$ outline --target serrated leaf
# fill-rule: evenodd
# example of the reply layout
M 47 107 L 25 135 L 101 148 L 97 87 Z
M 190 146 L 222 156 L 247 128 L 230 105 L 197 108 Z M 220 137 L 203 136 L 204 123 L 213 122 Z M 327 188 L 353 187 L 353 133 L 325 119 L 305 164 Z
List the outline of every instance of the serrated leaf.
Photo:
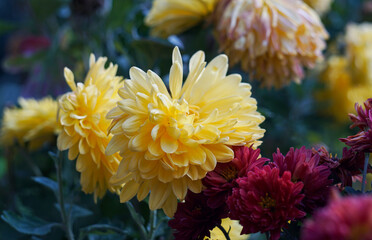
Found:
M 58 189 L 58 185 L 57 182 L 49 178 L 45 177 L 32 177 L 32 180 L 48 188 L 54 192 L 55 193 L 57 193 Z
M 42 236 L 47 234 L 51 231 L 52 227 L 59 225 L 58 223 L 51 223 L 37 217 L 33 216 L 21 216 L 11 211 L 4 211 L 2 215 L 1 216 L 2 219 L 19 232 L 26 234 Z
M 65 210 L 69 216 L 72 222 L 77 218 L 89 216 L 93 214 L 90 210 L 84 208 L 77 205 L 65 204 Z M 60 206 L 58 203 L 55 203 L 55 207 L 56 207 L 58 211 L 61 211 Z

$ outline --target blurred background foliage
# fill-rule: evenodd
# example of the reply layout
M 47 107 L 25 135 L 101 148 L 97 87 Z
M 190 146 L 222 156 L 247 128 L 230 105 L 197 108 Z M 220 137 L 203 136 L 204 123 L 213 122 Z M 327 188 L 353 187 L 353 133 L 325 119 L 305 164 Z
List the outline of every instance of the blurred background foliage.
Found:
M 66 65 L 74 72 L 77 81 L 82 81 L 86 72 L 89 54 L 93 53 L 97 56 L 107 56 L 108 60 L 119 65 L 118 74 L 127 77 L 130 66 L 137 66 L 144 70 L 151 69 L 159 74 L 166 83 L 171 63 L 172 49 L 176 45 L 180 48 L 186 62 L 193 53 L 199 50 L 206 51 L 207 62 L 219 54 L 218 47 L 214 39 L 212 29 L 207 25 L 198 26 L 180 35 L 162 39 L 151 37 L 149 29 L 143 22 L 151 6 L 151 0 L 1 0 L 0 5 L 0 52 L 2 67 L 0 71 L 0 109 L 16 104 L 18 96 L 39 98 L 49 95 L 55 98 L 68 90 L 63 77 L 63 69 Z M 270 157 L 278 146 L 284 153 L 291 147 L 326 145 L 331 152 L 340 154 L 344 146 L 337 138 L 349 136 L 353 131 L 348 129 L 347 115 L 344 122 L 336 121 L 332 115 L 320 114 L 326 103 L 318 102 L 315 97 L 318 90 L 324 88 L 318 77 L 325 66 L 321 64 L 309 72 L 301 85 L 293 83 L 281 89 L 264 89 L 259 87 L 259 83 L 251 81 L 253 96 L 258 100 L 258 109 L 267 119 L 261 126 L 267 130 L 261 147 L 263 156 Z M 60 221 L 58 209 L 53 206 L 55 200 L 51 190 L 40 186 L 40 181 L 30 178 L 35 175 L 30 166 L 35 165 L 39 166 L 42 175 L 56 180 L 53 160 L 47 155 L 47 150 L 57 150 L 52 146 L 46 146 L 42 150 L 28 154 L 20 148 L 0 149 L 0 213 L 9 208 L 13 211 L 7 218 L 16 221 L 20 216 L 11 214 L 17 212 L 34 224 L 39 223 L 30 229 L 48 232 L 43 237 L 31 239 L 63 239 L 62 230 L 46 224 Z M 118 202 L 118 197 L 109 193 L 95 205 L 92 196 L 81 193 L 78 174 L 74 169 L 74 162 L 64 162 L 63 171 L 66 196 L 71 203 L 77 203 L 81 209 L 76 209 L 79 219 L 74 225 L 74 231 L 79 231 L 90 239 L 121 239 L 114 231 L 94 229 L 87 227 L 93 224 L 111 224 L 126 231 L 132 236 L 136 237 L 136 229 L 133 222 L 129 220 L 127 208 Z M 330 35 L 324 58 L 344 51 L 343 37 L 346 25 L 351 22 L 359 23 L 372 20 L 372 1 L 352 0 L 334 0 L 330 11 L 321 18 Z M 3 221 L 0 221 L 0 239 L 30 239 L 28 235 L 20 234 Z M 249 78 L 248 74 L 241 71 L 237 65 L 229 68 L 229 73 L 240 73 L 246 82 Z M 148 216 L 148 209 L 145 203 L 138 203 L 136 208 L 144 212 L 143 216 Z M 28 222 L 22 222 L 27 227 Z

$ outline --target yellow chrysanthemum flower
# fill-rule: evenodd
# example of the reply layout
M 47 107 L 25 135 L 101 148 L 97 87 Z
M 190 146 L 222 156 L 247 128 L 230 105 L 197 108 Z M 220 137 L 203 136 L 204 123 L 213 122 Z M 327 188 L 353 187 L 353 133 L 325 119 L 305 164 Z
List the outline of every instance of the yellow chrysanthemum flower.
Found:
M 164 37 L 174 34 L 178 34 L 198 24 L 210 14 L 213 10 L 215 5 L 218 0 L 154 0 L 152 8 L 149 13 L 145 20 L 145 22 L 148 26 L 153 27 L 153 34 L 157 36 Z
M 350 101 L 347 95 L 349 90 L 352 85 L 352 81 L 350 73 L 348 69 L 348 62 L 345 57 L 337 56 L 332 56 L 328 61 L 325 69 L 322 74 L 321 79 L 325 85 L 325 89 L 317 94 L 317 99 L 326 103 L 322 109 L 324 114 L 331 115 L 335 117 L 339 122 L 343 122 L 348 120 L 348 113 L 353 110 L 354 103 Z
M 13 144 L 15 139 L 21 146 L 28 142 L 28 148 L 31 150 L 39 149 L 45 143 L 51 143 L 55 141 L 56 135 L 60 132 L 60 127 L 57 121 L 57 102 L 49 97 L 47 97 L 40 100 L 19 98 L 19 102 L 20 108 L 5 108 L 4 113 L 1 131 L 1 143 L 6 146 L 9 146 Z
M 117 66 L 110 63 L 109 67 L 105 69 L 106 58 L 100 58 L 96 61 L 93 53 L 90 58 L 90 69 L 87 75 L 84 83 L 79 83 L 75 84 L 73 73 L 67 68 L 65 68 L 65 78 L 72 91 L 65 94 L 59 99 L 59 120 L 62 126 L 62 131 L 58 137 L 57 144 L 60 151 L 69 149 L 68 156 L 69 160 L 74 160 L 77 156 L 76 168 L 81 174 L 81 180 L 82 190 L 86 193 L 94 193 L 95 200 L 99 197 L 103 197 L 107 190 L 113 191 L 113 189 L 109 184 L 109 180 L 118 168 L 120 156 L 116 154 L 109 156 L 105 156 L 105 150 L 112 136 L 107 134 L 107 130 L 111 122 L 105 118 L 108 111 L 115 106 L 119 99 L 117 92 L 120 86 L 121 77 L 116 76 Z
M 324 89 L 316 95 L 317 99 L 326 103 L 325 107 L 323 107 L 323 113 L 334 116 L 339 122 L 344 122 L 349 121 L 348 114 L 349 113 L 355 112 L 354 107 L 356 103 L 362 104 L 367 98 L 371 97 L 372 86 L 365 84 L 361 85 L 355 82 L 350 71 L 350 63 L 346 57 L 337 56 L 333 56 L 327 61 L 327 66 L 323 72 L 321 77 L 322 81 L 325 85 L 325 89 Z
M 364 23 L 362 24 L 348 24 L 346 31 L 346 49 L 348 57 L 350 62 L 351 68 L 351 72 L 353 76 L 354 81 L 359 84 L 365 84 L 372 85 L 372 44 L 371 46 L 372 38 L 372 23 Z
M 302 0 L 311 7 L 318 13 L 321 15 L 329 11 L 333 0 Z
M 226 218 L 221 220 L 221 225 L 229 234 L 230 239 L 233 240 L 247 240 L 249 239 L 249 235 L 245 234 L 242 235 L 240 234 L 243 227 L 239 224 L 239 221 L 235 220 L 231 220 L 230 218 Z M 226 240 L 226 238 L 221 230 L 217 227 L 214 228 L 214 229 L 210 231 L 210 237 L 205 237 L 204 240 Z
M 321 22 L 317 13 L 301 1 L 295 0 L 220 0 L 215 13 L 217 22 L 216 35 L 220 45 L 220 49 L 226 53 L 233 64 L 240 62 L 243 70 L 248 71 L 253 79 L 261 80 L 263 86 L 272 87 L 280 87 L 287 84 L 292 80 L 299 83 L 304 76 L 304 71 L 303 67 L 313 67 L 317 61 L 322 60 L 322 50 L 326 47 L 325 40 L 328 35 Z
M 139 201 L 143 200 L 150 191 L 149 206 L 151 210 L 162 208 L 168 216 L 173 216 L 177 206 L 177 199 L 184 199 L 188 189 L 194 192 L 200 192 L 202 187 L 201 180 L 207 173 L 215 168 L 217 162 L 227 162 L 233 159 L 233 150 L 228 146 L 237 145 L 252 145 L 256 148 L 261 142 L 257 140 L 262 137 L 265 131 L 258 126 L 265 118 L 257 112 L 256 100 L 251 97 L 251 86 L 246 83 L 241 83 L 241 76 L 236 74 L 226 76 L 228 65 L 226 55 L 221 55 L 212 60 L 207 66 L 204 60 L 204 52 L 200 51 L 192 56 L 189 63 L 189 74 L 183 86 L 183 62 L 177 47 L 173 52 L 173 63 L 169 76 L 169 92 L 160 77 L 150 70 L 146 73 L 139 69 L 134 67 L 130 69 L 130 79 L 124 81 L 124 87 L 119 90 L 119 94 L 122 98 L 117 107 L 108 112 L 108 118 L 113 119 L 110 130 L 114 135 L 105 152 L 109 155 L 119 151 L 123 159 L 116 174 L 112 179 L 113 184 L 125 184 L 120 193 L 121 202 L 126 202 L 136 195 Z

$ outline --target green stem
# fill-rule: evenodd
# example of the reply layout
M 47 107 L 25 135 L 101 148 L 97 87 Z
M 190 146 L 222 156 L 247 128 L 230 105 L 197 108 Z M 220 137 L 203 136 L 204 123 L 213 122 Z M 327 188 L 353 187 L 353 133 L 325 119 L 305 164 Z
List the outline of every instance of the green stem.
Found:
M 150 229 L 148 237 L 148 239 L 153 240 L 155 237 L 155 231 L 157 223 L 157 210 L 155 210 L 150 212 Z
M 216 226 L 221 230 L 224 235 L 226 239 L 227 240 L 231 240 L 228 233 L 226 231 L 220 224 Z
M 362 184 L 361 189 L 362 193 L 365 193 L 366 178 L 367 172 L 369 161 L 369 153 L 366 153 L 365 156 L 365 160 L 363 172 Z
M 72 231 L 72 227 L 68 216 L 67 217 L 64 201 L 63 187 L 62 178 L 62 161 L 63 159 L 62 152 L 58 151 L 58 155 L 57 160 L 55 165 L 56 167 L 58 186 L 58 200 L 60 207 L 62 220 L 67 237 L 70 240 L 74 240 L 74 236 Z
M 147 239 L 147 232 L 145 228 L 142 223 L 140 216 L 137 213 L 134 207 L 130 201 L 127 201 L 126 204 L 131 215 L 136 224 L 140 231 L 141 237 L 141 239 Z

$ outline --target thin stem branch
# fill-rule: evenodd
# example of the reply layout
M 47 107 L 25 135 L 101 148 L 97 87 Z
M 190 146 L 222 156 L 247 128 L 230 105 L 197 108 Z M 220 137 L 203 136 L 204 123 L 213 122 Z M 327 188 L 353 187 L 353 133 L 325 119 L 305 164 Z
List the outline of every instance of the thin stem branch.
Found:
M 29 155 L 24 148 L 21 148 L 21 149 L 20 153 L 21 151 L 22 156 L 26 161 L 30 168 L 36 177 L 37 176 L 42 176 L 42 173 L 40 169 L 34 162 L 30 157 Z
M 127 201 L 126 204 L 131 215 L 136 224 L 140 231 L 141 237 L 143 239 L 147 239 L 147 232 L 144 226 L 143 225 L 139 215 L 137 213 L 134 207 L 130 201 Z
M 226 231 L 220 224 L 216 226 L 221 230 L 224 235 L 226 239 L 227 240 L 231 240 L 228 233 Z
M 67 217 L 64 201 L 63 187 L 62 178 L 62 161 L 63 159 L 62 152 L 58 151 L 58 155 L 57 160 L 55 165 L 56 167 L 58 186 L 58 200 L 60 207 L 60 209 L 62 220 L 67 237 L 70 240 L 74 240 L 74 236 L 72 231 L 72 227 L 68 216 Z
M 369 161 L 369 153 L 366 153 L 365 155 L 365 159 L 363 173 L 362 184 L 361 189 L 362 193 L 365 193 L 366 178 L 368 165 Z
M 150 228 L 149 232 L 148 239 L 153 240 L 155 236 L 155 231 L 157 223 L 157 210 L 155 210 L 150 212 L 150 220 L 149 225 L 150 223 Z

